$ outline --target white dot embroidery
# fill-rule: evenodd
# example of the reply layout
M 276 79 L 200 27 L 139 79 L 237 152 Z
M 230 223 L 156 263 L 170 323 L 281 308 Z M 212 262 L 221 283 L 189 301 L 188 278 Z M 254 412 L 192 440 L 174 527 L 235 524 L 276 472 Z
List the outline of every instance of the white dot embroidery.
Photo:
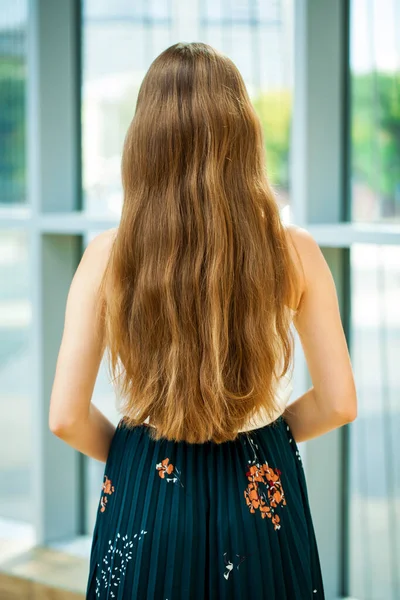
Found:
M 120 533 L 117 533 L 114 544 L 109 540 L 107 553 L 106 554 L 102 561 L 103 565 L 100 572 L 101 565 L 98 563 L 97 565 L 99 577 L 96 577 L 96 587 L 95 589 L 96 597 L 100 597 L 101 589 L 107 589 L 109 586 L 118 587 L 122 577 L 125 576 L 128 563 L 133 558 L 133 554 L 131 550 L 133 547 L 133 541 L 128 540 L 128 535 L 121 537 Z M 113 567 L 114 573 L 111 573 L 111 566 L 106 567 L 105 565 L 108 565 L 108 559 L 115 561 L 117 556 L 121 557 L 121 563 Z M 140 537 L 136 541 L 138 542 L 148 532 L 142 529 Z M 115 596 L 114 592 L 110 589 L 110 595 L 113 599 Z M 116 547 L 122 542 L 123 544 L 122 549 Z M 138 534 L 137 533 L 133 535 L 136 539 Z

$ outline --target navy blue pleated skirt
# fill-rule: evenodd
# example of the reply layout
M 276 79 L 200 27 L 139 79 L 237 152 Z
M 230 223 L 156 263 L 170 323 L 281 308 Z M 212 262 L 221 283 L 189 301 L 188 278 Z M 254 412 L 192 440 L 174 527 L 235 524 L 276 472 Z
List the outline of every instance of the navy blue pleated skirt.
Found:
M 258 429 L 240 433 L 233 442 L 196 444 L 151 439 L 148 424 L 128 428 L 122 419 L 113 439 L 105 469 L 92 545 L 87 599 L 150 600 L 244 600 L 251 597 L 261 600 L 322 600 L 324 594 L 317 548 L 307 495 L 305 478 L 299 451 L 286 422 L 281 416 L 276 422 Z

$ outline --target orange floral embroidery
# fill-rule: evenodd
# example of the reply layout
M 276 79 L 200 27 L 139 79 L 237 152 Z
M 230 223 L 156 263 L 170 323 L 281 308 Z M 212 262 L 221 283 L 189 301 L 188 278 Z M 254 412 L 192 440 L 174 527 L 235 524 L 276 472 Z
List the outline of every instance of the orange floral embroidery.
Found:
M 155 466 L 158 471 L 158 473 L 161 478 L 164 478 L 166 474 L 171 474 L 175 466 L 171 463 L 169 463 L 169 458 L 166 458 Z
M 168 457 L 156 464 L 156 468 L 160 477 L 168 482 L 177 483 L 177 482 L 183 487 L 184 487 L 180 479 L 180 472 L 173 464 L 169 462 L 169 458 Z
M 285 506 L 286 502 L 280 478 L 280 470 L 271 468 L 267 463 L 261 465 L 257 463 L 251 465 L 246 475 L 250 483 L 244 491 L 244 495 L 247 505 L 253 515 L 259 509 L 262 518 L 268 517 L 272 521 L 275 530 L 280 529 L 280 518 L 275 511 L 278 505 Z
M 105 513 L 107 501 L 108 503 L 107 495 L 111 495 L 115 490 L 114 485 L 113 487 L 112 482 L 107 476 L 103 476 L 105 480 L 102 485 L 102 489 L 105 495 L 101 497 L 100 504 L 100 511 Z

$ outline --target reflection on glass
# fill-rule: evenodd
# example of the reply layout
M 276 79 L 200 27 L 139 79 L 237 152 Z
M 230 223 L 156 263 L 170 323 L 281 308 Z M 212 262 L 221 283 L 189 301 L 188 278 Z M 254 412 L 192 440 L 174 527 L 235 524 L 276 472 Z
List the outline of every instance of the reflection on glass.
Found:
M 399 41 L 400 19 L 400 0 L 351 0 L 351 127 L 352 165 L 352 219 L 358 221 L 400 221 L 400 46 Z
M 25 126 L 26 66 L 26 34 L 27 0 L 2 0 L 0 11 L 0 204 L 11 204 L 22 203 L 26 201 L 25 165 Z
M 32 385 L 29 338 L 31 321 L 31 307 L 29 286 L 28 239 L 25 233 L 0 231 L 0 415 L 0 476 L 3 483 L 0 490 L 0 517 L 20 521 L 32 521 L 32 512 L 30 475 L 31 437 L 32 423 L 30 390 Z
M 231 57 L 241 71 L 263 125 L 269 176 L 283 206 L 289 202 L 289 139 L 292 108 L 293 54 L 293 0 L 277 0 L 271 3 L 249 0 L 195 2 L 188 12 L 186 0 L 159 0 L 135 2 L 124 0 L 113 2 L 86 0 L 83 4 L 83 179 L 85 208 L 88 212 L 119 215 L 123 204 L 120 177 L 120 157 L 125 133 L 134 112 L 138 90 L 143 77 L 152 60 L 165 48 L 178 41 L 200 40 L 211 44 Z
M 397 600 L 400 596 L 400 371 L 400 246 L 377 246 L 355 245 L 351 252 L 352 280 L 352 326 L 351 343 L 352 357 L 359 398 L 359 417 L 351 426 L 350 481 L 350 596 L 372 600 Z

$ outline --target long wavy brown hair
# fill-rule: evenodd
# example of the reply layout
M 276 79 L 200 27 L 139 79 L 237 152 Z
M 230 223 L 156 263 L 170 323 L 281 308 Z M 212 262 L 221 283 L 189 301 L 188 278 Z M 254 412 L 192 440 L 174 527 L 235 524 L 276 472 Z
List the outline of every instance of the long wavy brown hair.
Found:
M 230 59 L 203 43 L 178 43 L 161 53 L 151 65 L 141 85 L 135 113 L 125 140 L 122 162 L 124 201 L 122 215 L 103 280 L 102 292 L 105 323 L 105 343 L 108 347 L 111 371 L 120 391 L 120 407 L 128 425 L 140 425 L 149 417 L 152 438 L 201 443 L 210 440 L 219 443 L 234 439 L 241 428 L 254 413 L 262 408 L 272 417 L 276 410 L 274 393 L 276 382 L 291 367 L 292 343 L 290 305 L 293 297 L 296 272 L 289 251 L 287 238 L 276 201 L 267 180 L 261 126 L 238 70 Z

